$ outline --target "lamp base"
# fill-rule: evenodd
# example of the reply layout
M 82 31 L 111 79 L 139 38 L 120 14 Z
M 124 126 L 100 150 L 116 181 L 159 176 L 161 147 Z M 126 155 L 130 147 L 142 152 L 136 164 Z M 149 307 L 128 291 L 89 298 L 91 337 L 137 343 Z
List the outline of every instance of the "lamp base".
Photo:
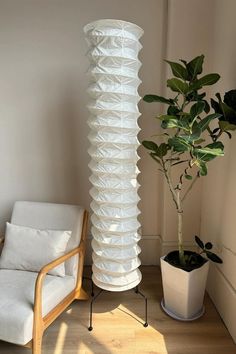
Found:
M 94 296 L 93 289 L 93 285 L 92 288 L 92 299 L 90 303 L 90 314 L 89 325 L 88 330 L 91 331 L 93 330 L 93 305 L 96 299 L 100 296 L 102 292 L 106 291 L 108 291 L 104 289 L 100 289 L 98 293 L 95 295 Z M 147 297 L 142 293 L 140 291 L 137 285 L 134 290 L 136 294 L 137 294 L 143 297 L 145 306 L 145 322 L 142 323 L 142 324 L 144 327 L 148 327 L 147 316 Z M 131 290 L 130 288 L 129 290 Z M 92 282 L 92 279 L 91 280 Z

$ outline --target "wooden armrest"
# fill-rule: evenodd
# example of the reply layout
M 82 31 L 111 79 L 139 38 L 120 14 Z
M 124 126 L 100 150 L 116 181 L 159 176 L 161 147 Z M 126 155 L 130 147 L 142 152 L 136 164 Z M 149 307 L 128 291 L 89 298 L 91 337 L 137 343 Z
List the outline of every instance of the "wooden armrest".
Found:
M 34 316 L 36 316 L 36 321 L 38 321 L 40 317 L 41 319 L 42 317 L 42 287 L 44 279 L 47 273 L 52 269 L 75 255 L 80 253 L 84 250 L 85 246 L 84 242 L 85 241 L 81 240 L 79 247 L 77 247 L 66 254 L 62 256 L 42 267 L 36 279 L 35 287 L 34 306 Z
M 81 287 L 84 256 L 85 250 L 85 239 L 87 231 L 88 213 L 85 209 L 83 217 L 83 224 L 81 234 L 81 240 L 79 246 L 62 256 L 42 267 L 36 279 L 35 285 L 34 302 L 33 309 L 34 313 L 33 336 L 33 351 L 39 353 L 38 347 L 42 348 L 41 347 L 42 335 L 44 331 L 61 312 L 75 299 L 79 299 L 81 294 L 84 296 L 83 299 L 87 299 L 86 294 Z M 78 261 L 78 271 L 76 283 L 74 289 L 55 307 L 44 317 L 42 313 L 42 290 L 43 282 L 48 272 L 55 267 L 69 259 L 77 254 L 81 254 Z M 36 347 L 36 351 L 34 350 Z
M 40 274 L 42 275 L 48 273 L 49 271 L 70 258 L 79 253 L 81 253 L 84 247 L 84 241 L 81 241 L 80 245 L 81 246 L 77 247 L 66 254 L 58 258 L 53 261 L 42 267 L 39 273 L 40 276 Z

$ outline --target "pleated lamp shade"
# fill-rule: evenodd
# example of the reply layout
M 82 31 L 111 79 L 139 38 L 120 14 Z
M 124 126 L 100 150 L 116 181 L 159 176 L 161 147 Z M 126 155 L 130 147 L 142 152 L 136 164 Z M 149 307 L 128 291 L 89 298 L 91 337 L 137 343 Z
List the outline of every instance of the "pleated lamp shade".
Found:
M 91 159 L 89 166 L 92 172 L 90 179 L 93 187 L 90 192 L 92 199 L 91 208 L 93 212 L 91 219 L 92 223 L 93 275 L 93 282 L 100 288 L 111 291 L 122 291 L 130 289 L 138 285 L 141 280 L 140 263 L 138 256 L 141 250 L 137 243 L 140 239 L 139 229 L 140 224 L 137 218 L 140 213 L 137 204 L 139 200 L 137 179 L 138 169 L 136 165 L 139 158 L 137 154 L 138 141 L 137 135 L 140 130 L 137 121 L 140 114 L 137 105 L 140 99 L 137 90 L 141 81 L 138 77 L 138 71 L 141 65 L 138 56 L 141 46 L 138 40 L 144 32 L 141 28 L 131 23 L 123 21 L 106 19 L 93 22 L 85 26 L 84 30 L 89 47 L 88 56 L 91 64 L 88 72 L 90 79 L 88 91 L 91 98 L 88 108 L 91 114 L 88 123 L 91 129 L 89 136 L 90 144 L 89 152 Z

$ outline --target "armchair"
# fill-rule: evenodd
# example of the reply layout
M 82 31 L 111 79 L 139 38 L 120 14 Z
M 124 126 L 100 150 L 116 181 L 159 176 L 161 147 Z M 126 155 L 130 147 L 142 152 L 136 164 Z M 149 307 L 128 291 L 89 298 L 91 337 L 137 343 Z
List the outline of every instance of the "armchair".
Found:
M 66 253 L 43 266 L 39 272 L 15 269 L 0 269 L 0 340 L 9 342 L 32 348 L 32 354 L 41 354 L 42 341 L 42 337 L 45 330 L 74 300 L 84 300 L 88 298 L 86 293 L 82 287 L 82 277 L 85 248 L 85 241 L 87 229 L 88 212 L 79 206 L 46 203 L 24 202 L 16 202 L 14 206 L 10 224 L 43 230 L 71 230 L 71 236 L 66 247 Z M 65 266 L 65 277 L 48 274 L 52 269 L 63 263 Z

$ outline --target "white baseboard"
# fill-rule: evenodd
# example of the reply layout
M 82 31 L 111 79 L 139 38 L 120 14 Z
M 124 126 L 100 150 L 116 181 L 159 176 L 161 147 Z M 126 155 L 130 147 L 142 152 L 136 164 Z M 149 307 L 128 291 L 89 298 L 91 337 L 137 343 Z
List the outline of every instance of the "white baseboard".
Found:
M 228 281 L 226 277 L 223 275 L 218 266 L 211 264 L 208 280 L 207 290 L 218 311 L 230 333 L 236 344 L 236 291 Z

